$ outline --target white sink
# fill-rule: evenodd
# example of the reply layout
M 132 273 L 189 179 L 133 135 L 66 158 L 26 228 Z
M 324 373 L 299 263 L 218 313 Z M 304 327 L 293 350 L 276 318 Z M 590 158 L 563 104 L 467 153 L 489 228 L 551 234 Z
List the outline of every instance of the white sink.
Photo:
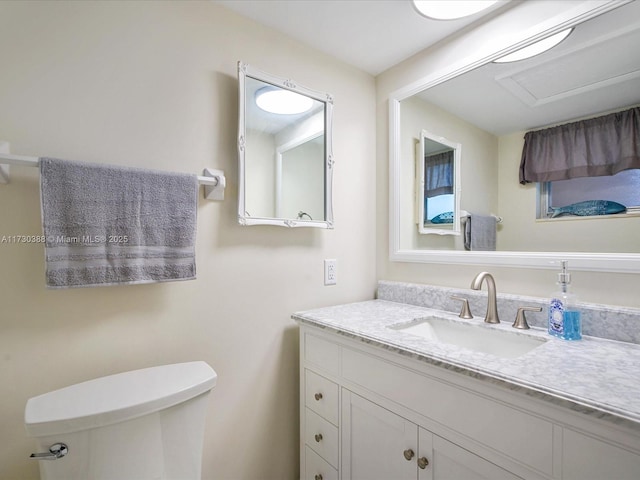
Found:
M 516 332 L 505 331 L 490 327 L 483 323 L 473 323 L 458 321 L 436 316 L 430 316 L 407 323 L 393 325 L 388 328 L 424 338 L 431 341 L 453 345 L 463 348 L 506 358 L 515 358 L 527 353 L 546 342 L 544 338 L 526 335 Z

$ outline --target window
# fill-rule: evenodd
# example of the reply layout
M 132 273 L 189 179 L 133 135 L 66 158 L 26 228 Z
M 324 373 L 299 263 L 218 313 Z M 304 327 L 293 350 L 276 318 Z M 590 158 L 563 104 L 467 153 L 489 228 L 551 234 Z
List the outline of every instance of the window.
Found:
M 559 208 L 585 201 L 594 200 L 605 200 L 619 203 L 627 207 L 627 212 L 632 211 L 640 212 L 640 169 L 630 169 L 611 176 L 584 177 L 541 183 L 539 185 L 539 205 L 537 218 L 550 218 L 554 208 Z
M 453 219 L 454 203 L 455 199 L 453 194 L 442 194 L 431 198 L 425 197 L 424 202 L 424 206 L 425 216 L 423 220 L 425 224 L 432 223 L 432 219 L 437 218 L 442 218 L 439 223 L 452 223 Z M 443 216 L 448 213 L 451 213 L 451 219 Z

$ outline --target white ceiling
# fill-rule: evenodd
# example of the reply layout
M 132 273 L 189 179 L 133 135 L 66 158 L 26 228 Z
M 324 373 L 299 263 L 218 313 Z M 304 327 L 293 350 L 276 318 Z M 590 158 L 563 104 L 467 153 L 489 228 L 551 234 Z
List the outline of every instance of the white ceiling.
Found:
M 267 26 L 271 27 L 317 49 L 369 73 L 376 75 L 409 57 L 466 27 L 500 13 L 510 7 L 508 0 L 501 0 L 489 9 L 459 20 L 437 21 L 426 18 L 418 13 L 410 0 L 213 0 L 213 1 Z
M 559 45 L 547 52 L 527 60 L 505 64 L 488 64 L 423 92 L 421 97 L 496 135 L 531 129 L 593 115 L 640 103 L 640 1 L 634 1 L 580 25 Z M 474 27 L 514 6 L 517 2 L 503 0 L 487 11 L 458 20 L 444 21 L 430 20 L 418 14 L 410 0 L 211 0 L 268 26 L 356 67 L 375 75 L 452 35 Z
M 635 1 L 576 26 L 573 32 L 561 43 L 547 52 L 523 61 L 503 64 L 491 63 L 422 92 L 420 97 L 497 136 L 520 131 L 534 129 L 609 112 L 640 104 L 640 1 Z

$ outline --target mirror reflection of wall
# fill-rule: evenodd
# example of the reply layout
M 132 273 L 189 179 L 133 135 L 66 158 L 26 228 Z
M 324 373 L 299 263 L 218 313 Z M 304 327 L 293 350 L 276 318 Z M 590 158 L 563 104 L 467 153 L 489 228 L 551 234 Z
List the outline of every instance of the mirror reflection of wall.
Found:
M 276 190 L 280 192 L 280 198 L 276 202 L 276 217 L 281 218 L 296 218 L 300 220 L 324 219 L 324 135 L 319 135 L 313 138 L 282 152 L 281 159 L 280 186 Z

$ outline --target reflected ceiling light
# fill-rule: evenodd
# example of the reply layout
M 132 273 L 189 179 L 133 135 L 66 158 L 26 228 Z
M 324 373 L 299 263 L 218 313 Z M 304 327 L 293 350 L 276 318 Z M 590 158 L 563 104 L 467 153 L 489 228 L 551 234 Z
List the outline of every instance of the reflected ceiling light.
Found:
M 311 109 L 313 105 L 313 99 L 288 90 L 270 86 L 259 89 L 256 93 L 255 102 L 263 110 L 270 113 L 281 114 L 298 114 L 303 113 Z
M 430 0 L 413 0 L 414 5 L 418 12 L 424 16 L 432 19 L 441 20 L 448 20 L 462 18 L 479 12 L 488 8 L 497 2 L 497 0 Z
M 573 28 L 569 28 L 560 32 L 514 52 L 493 61 L 496 63 L 505 63 L 517 61 L 529 58 L 544 52 L 556 46 L 570 34 Z

